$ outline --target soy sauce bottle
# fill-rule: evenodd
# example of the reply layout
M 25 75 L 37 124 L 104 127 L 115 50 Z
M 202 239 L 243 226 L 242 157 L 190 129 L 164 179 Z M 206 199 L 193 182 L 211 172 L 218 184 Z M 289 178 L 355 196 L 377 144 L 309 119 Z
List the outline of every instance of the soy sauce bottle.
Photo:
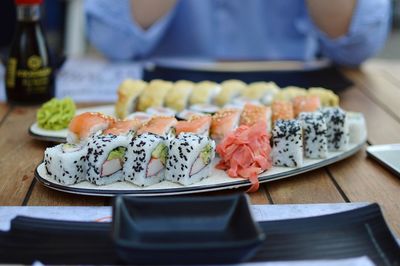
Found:
M 41 5 L 43 0 L 15 0 L 17 7 L 17 26 L 6 67 L 6 90 L 8 101 L 12 103 L 23 104 L 33 104 L 45 102 L 54 96 L 54 73 L 45 36 L 40 22 L 41 14 Z

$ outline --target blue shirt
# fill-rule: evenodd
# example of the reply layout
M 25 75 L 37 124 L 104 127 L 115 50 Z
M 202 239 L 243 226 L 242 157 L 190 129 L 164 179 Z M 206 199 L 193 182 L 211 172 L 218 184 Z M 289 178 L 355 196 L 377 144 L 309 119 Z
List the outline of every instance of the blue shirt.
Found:
M 85 9 L 87 20 L 87 34 L 92 44 L 107 57 L 114 60 L 143 59 L 143 58 L 172 56 L 199 57 L 214 59 L 259 59 L 282 60 L 286 59 L 301 60 L 311 60 L 321 54 L 340 64 L 355 65 L 360 63 L 377 52 L 384 44 L 388 32 L 390 17 L 390 0 L 358 0 L 353 15 L 350 27 L 347 34 L 338 38 L 331 39 L 314 25 L 310 17 L 304 0 L 180 0 L 174 8 L 145 31 L 137 25 L 130 12 L 130 0 L 86 0 Z

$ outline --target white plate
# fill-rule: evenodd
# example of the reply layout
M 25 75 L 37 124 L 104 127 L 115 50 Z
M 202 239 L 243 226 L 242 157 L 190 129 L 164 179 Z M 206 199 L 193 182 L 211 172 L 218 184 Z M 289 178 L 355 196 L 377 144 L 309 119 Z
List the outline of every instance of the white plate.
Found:
M 50 188 L 61 191 L 70 193 L 87 195 L 102 196 L 113 196 L 122 194 L 126 195 L 141 196 L 151 196 L 172 195 L 187 194 L 222 190 L 229 189 L 234 189 L 250 185 L 250 181 L 240 178 L 230 178 L 225 172 L 214 168 L 210 177 L 190 186 L 186 186 L 166 181 L 144 188 L 137 186 L 127 182 L 119 182 L 103 186 L 97 186 L 88 182 L 84 182 L 69 186 L 60 184 L 47 175 L 44 163 L 41 163 L 36 169 L 35 176 L 39 182 Z M 351 156 L 364 146 L 365 141 L 355 144 L 351 144 L 347 151 L 329 153 L 328 159 L 318 160 L 305 159 L 303 167 L 297 168 L 274 167 L 259 176 L 260 183 L 272 181 L 289 177 L 323 167 Z M 216 157 L 214 164 L 219 160 Z
M 67 129 L 59 130 L 49 130 L 43 129 L 39 127 L 37 121 L 30 126 L 28 133 L 33 137 L 33 138 L 46 141 L 59 142 L 65 142 L 66 140 L 67 133 Z M 86 112 L 99 112 L 103 113 L 107 115 L 110 115 L 115 117 L 114 105 L 104 105 L 102 106 L 97 106 L 85 108 L 77 109 L 76 114 L 80 114 Z

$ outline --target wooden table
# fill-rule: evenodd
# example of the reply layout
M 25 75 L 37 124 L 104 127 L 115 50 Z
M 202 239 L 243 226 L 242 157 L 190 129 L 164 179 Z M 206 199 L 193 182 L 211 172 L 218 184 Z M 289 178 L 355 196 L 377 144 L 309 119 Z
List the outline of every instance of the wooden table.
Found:
M 323 203 L 350 202 L 375 202 L 379 203 L 389 224 L 396 234 L 400 237 L 400 179 L 366 156 L 365 148 L 355 155 L 345 160 L 324 168 L 283 180 L 270 183 L 263 185 L 257 193 L 250 194 L 252 203 L 257 204 Z M 47 188 L 37 182 L 34 178 L 34 169 L 42 159 L 45 147 L 53 144 L 34 140 L 27 133 L 28 126 L 35 121 L 35 114 L 38 107 L 18 107 L 0 103 L 0 149 L 1 153 L 0 162 L 0 205 L 110 205 L 110 198 L 82 196 L 58 192 Z M 368 127 L 368 141 L 366 145 L 392 143 L 400 143 L 400 61 L 381 61 L 373 60 L 364 65 L 361 70 L 343 70 L 343 72 L 355 82 L 354 86 L 340 93 L 341 105 L 344 109 L 362 112 L 366 116 Z

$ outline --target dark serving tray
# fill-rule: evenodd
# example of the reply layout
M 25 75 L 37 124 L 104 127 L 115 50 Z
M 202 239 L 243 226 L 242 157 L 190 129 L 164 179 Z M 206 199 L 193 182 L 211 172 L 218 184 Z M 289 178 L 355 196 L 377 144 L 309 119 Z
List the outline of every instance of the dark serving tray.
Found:
M 307 218 L 264 222 L 258 223 L 265 235 L 265 240 L 259 250 L 249 261 L 253 262 L 262 261 L 295 260 L 326 259 L 337 259 L 364 256 L 368 256 L 377 265 L 400 265 L 400 248 L 387 226 L 378 205 L 373 204 L 362 208 L 335 214 Z M 71 222 L 46 220 L 23 217 L 16 217 L 11 224 L 10 232 L 0 232 L 0 263 L 16 263 L 30 264 L 37 259 L 46 264 L 122 264 L 115 251 L 111 236 L 111 223 L 103 223 Z M 148 258 L 148 264 L 152 262 L 157 253 Z

